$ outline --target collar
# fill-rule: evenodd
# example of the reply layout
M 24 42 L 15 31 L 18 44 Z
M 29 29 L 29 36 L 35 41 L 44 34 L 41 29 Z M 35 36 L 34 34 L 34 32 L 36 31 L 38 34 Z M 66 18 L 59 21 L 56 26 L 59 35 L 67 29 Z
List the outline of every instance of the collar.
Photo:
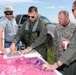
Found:
M 69 22 L 66 24 L 61 26 L 66 27 L 68 24 L 69 26 L 70 21 L 69 19 Z

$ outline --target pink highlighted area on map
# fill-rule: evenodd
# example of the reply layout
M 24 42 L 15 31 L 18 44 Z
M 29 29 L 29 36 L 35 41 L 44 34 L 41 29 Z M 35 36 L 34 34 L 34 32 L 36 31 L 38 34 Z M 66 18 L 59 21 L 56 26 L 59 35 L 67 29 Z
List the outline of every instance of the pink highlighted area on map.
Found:
M 36 57 L 29 58 L 21 57 L 15 58 L 3 59 L 3 57 L 4 56 L 0 55 L 0 75 L 55 75 L 57 74 L 53 71 L 43 71 L 42 68 L 42 64 L 44 63 L 40 58 Z

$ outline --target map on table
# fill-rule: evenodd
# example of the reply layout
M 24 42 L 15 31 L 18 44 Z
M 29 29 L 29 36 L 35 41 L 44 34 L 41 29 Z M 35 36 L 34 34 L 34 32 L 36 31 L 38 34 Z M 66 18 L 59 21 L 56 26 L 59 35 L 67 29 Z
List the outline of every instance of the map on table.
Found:
M 21 55 L 19 51 L 16 52 L 12 54 L 9 53 L 7 56 L 9 58 L 17 57 L 21 56 Z
M 57 74 L 53 71 L 43 71 L 42 69 L 42 65 L 44 62 L 39 58 L 38 57 L 26 58 L 23 56 L 24 57 L 14 58 L 3 59 L 3 57 L 4 56 L 0 55 L 0 75 L 55 75 Z

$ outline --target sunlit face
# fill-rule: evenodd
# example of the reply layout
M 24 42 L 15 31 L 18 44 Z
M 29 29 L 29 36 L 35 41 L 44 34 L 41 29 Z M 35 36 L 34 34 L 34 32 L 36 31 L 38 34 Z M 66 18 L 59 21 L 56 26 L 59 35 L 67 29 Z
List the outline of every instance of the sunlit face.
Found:
M 59 15 L 58 13 L 58 18 L 60 26 L 61 25 L 65 25 L 67 21 L 67 17 L 62 13 L 60 13 Z
M 28 15 L 31 22 L 33 22 L 37 19 L 38 15 L 38 13 L 34 11 L 30 13 L 28 11 Z
M 13 12 L 6 12 L 4 13 L 6 17 L 7 18 L 10 20 L 11 20 L 13 16 Z
M 72 6 L 72 15 L 73 13 L 75 20 L 76 18 L 76 6 L 75 8 L 73 4 Z

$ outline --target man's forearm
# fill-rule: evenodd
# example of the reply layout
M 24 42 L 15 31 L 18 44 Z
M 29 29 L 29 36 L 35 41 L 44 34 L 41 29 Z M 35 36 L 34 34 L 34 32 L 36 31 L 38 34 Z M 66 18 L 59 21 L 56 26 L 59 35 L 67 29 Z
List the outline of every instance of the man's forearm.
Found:
M 15 44 L 19 41 L 20 37 L 17 35 L 16 34 L 12 43 L 16 43 Z

